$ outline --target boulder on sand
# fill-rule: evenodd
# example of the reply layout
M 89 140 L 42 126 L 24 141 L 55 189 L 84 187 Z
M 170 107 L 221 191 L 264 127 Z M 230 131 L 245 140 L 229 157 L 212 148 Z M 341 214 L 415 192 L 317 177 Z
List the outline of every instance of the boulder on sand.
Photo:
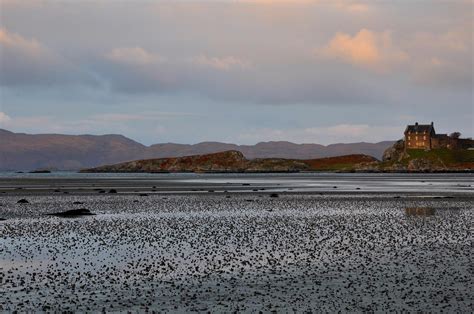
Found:
M 83 208 L 79 209 L 77 209 L 65 211 L 64 212 L 52 213 L 46 215 L 61 217 L 71 217 L 86 216 L 95 215 L 94 213 L 90 212 L 90 210 Z

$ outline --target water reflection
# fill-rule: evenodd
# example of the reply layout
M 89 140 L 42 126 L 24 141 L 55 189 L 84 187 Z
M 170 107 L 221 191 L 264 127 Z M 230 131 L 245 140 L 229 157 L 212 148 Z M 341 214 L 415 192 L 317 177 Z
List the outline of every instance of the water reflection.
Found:
M 411 216 L 429 216 L 434 215 L 436 211 L 434 208 L 428 207 L 406 207 L 405 210 L 406 215 Z

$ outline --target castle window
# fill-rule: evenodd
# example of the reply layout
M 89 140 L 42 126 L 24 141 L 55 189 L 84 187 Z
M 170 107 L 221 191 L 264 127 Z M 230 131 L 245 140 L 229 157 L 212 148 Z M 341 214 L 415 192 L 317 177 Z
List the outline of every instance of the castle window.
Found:
M 426 140 L 426 136 L 423 136 L 423 139 Z

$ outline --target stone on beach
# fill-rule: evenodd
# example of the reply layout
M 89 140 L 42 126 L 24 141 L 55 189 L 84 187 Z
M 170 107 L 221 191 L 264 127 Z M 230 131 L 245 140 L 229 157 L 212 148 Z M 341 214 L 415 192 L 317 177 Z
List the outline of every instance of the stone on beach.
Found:
M 47 214 L 47 215 L 61 217 L 71 217 L 86 216 L 97 215 L 93 213 L 88 209 L 84 208 L 80 208 L 82 209 L 77 209 L 69 210 L 61 212 Z

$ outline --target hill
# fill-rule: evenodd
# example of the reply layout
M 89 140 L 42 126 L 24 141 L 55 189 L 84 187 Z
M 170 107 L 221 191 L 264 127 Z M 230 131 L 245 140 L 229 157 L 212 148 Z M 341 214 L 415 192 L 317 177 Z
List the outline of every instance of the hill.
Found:
M 15 133 L 4 130 L 0 130 L 0 170 L 28 170 L 44 168 L 51 169 L 79 169 L 85 167 L 91 167 L 106 163 L 117 162 L 134 159 L 144 154 L 147 147 L 121 135 L 104 135 L 100 136 L 86 135 L 77 136 L 73 135 L 50 134 L 32 135 L 19 133 Z
M 94 173 L 99 172 L 156 172 L 287 172 L 310 171 L 321 171 L 350 170 L 355 168 L 359 163 L 366 162 L 378 162 L 375 158 L 364 155 L 353 155 L 310 160 L 285 159 L 279 158 L 246 159 L 242 153 L 238 151 L 233 150 L 218 153 L 181 157 L 167 158 L 140 160 L 88 169 L 82 170 L 82 172 L 90 172 Z
M 205 142 L 192 145 L 185 144 L 165 143 L 146 146 L 121 135 L 78 135 L 44 134 L 35 135 L 12 132 L 0 129 L 0 171 L 13 170 L 55 169 L 66 170 L 75 170 L 96 167 L 101 165 L 112 164 L 134 160 L 189 156 L 207 154 L 231 150 L 240 151 L 247 159 L 270 158 L 299 159 L 310 159 L 336 156 L 350 154 L 361 154 L 370 155 L 380 159 L 385 149 L 394 143 L 390 141 L 375 143 L 334 144 L 326 146 L 318 144 L 298 144 L 287 142 L 266 142 L 253 145 L 240 145 L 216 142 Z
M 450 149 L 444 148 L 427 150 L 417 149 L 404 149 L 404 141 L 400 140 L 384 152 L 383 161 L 378 165 L 378 169 L 382 171 L 398 171 L 421 172 L 436 172 L 459 171 L 474 171 L 474 150 L 464 149 Z

